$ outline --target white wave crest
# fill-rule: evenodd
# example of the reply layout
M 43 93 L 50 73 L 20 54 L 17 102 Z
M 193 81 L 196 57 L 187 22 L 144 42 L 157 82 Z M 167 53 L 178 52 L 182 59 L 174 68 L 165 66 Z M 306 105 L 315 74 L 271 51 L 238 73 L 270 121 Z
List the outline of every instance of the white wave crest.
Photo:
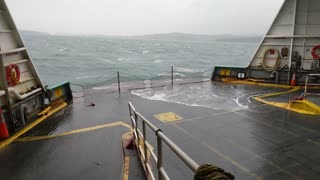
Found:
M 88 79 L 91 77 L 87 76 L 81 76 L 79 77 L 74 78 L 78 80 Z
M 125 60 L 125 58 L 118 58 L 117 60 L 121 62 L 124 62 Z
M 69 51 L 71 49 L 67 48 L 61 48 L 63 49 L 59 49 L 59 52 Z
M 184 74 L 176 72 L 174 72 L 173 76 L 176 77 L 186 77 Z M 171 77 L 171 73 L 162 73 L 158 74 L 158 76 L 160 76 Z
M 201 72 L 201 71 L 194 69 L 184 68 L 178 67 L 174 70 L 181 72 L 190 73 L 194 73 Z
M 235 110 L 246 109 L 249 107 L 245 104 L 242 104 L 240 101 L 241 98 L 245 98 L 246 94 L 242 92 L 237 92 L 237 90 L 230 89 L 228 93 L 223 89 L 216 89 L 216 92 L 212 92 L 212 89 L 210 88 L 210 84 L 207 85 L 200 85 L 202 86 L 196 85 L 178 86 L 174 88 L 166 87 L 159 90 L 150 89 L 136 90 L 131 91 L 132 94 L 146 99 L 160 101 L 169 102 L 191 106 L 202 107 L 209 108 L 217 110 Z M 223 96 L 227 94 L 227 96 Z
M 160 60 L 155 60 L 152 62 L 157 63 L 162 63 L 164 61 Z

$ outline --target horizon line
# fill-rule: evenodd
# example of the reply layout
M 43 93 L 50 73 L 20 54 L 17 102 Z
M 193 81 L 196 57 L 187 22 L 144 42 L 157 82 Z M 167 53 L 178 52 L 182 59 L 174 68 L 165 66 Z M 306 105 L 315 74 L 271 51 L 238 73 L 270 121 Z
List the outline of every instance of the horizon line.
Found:
M 21 29 L 18 30 L 19 32 L 26 31 L 37 33 L 52 35 L 55 35 L 60 36 L 58 35 L 65 36 L 100 36 L 125 37 L 139 37 L 144 36 L 161 35 L 176 34 L 187 35 L 206 36 L 253 36 L 251 37 L 258 36 L 260 37 L 264 35 L 262 34 L 234 34 L 230 33 L 212 34 L 204 34 L 196 33 L 178 32 L 172 32 L 154 33 L 141 34 L 133 35 L 113 35 L 101 34 L 95 33 L 97 34 L 89 33 L 53 33 L 35 30 Z

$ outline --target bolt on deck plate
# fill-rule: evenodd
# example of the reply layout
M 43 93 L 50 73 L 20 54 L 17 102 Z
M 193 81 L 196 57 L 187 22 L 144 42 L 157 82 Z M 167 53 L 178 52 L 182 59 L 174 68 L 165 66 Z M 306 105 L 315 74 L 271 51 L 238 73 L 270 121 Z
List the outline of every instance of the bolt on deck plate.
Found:
M 161 121 L 165 123 L 168 122 L 172 122 L 184 119 L 182 117 L 172 112 L 168 112 L 166 113 L 165 113 L 154 115 L 154 117 Z

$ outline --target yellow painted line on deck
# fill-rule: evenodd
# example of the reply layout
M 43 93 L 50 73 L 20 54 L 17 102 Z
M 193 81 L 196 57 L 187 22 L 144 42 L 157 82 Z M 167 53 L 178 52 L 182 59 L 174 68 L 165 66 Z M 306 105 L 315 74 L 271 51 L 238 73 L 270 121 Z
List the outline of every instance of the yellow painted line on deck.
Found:
M 128 180 L 129 178 L 130 159 L 130 157 L 126 152 L 125 145 L 127 145 L 131 140 L 133 136 L 131 130 L 130 132 L 124 133 L 122 136 L 122 146 L 123 150 L 122 148 L 123 156 L 124 156 L 123 159 L 122 176 L 122 180 Z
M 123 164 L 124 171 L 123 176 L 123 180 L 128 180 L 129 178 L 129 171 L 130 157 L 126 156 L 124 159 L 124 166 Z
M 67 132 L 51 135 L 42 136 L 24 137 L 18 139 L 15 141 L 21 142 L 32 141 L 39 140 L 50 139 L 64 136 L 76 134 L 86 132 L 95 130 L 105 128 L 117 126 L 121 126 L 126 127 L 130 129 L 131 129 L 131 127 L 130 125 L 125 123 L 121 121 L 116 121 L 118 122 L 109 123 L 101 125 L 84 128 L 75 130 L 72 130 Z
M 25 133 L 49 117 L 67 106 L 67 103 L 64 102 L 62 103 L 56 107 L 53 108 L 41 117 L 36 120 L 35 121 L 31 123 L 27 126 L 13 135 L 7 139 L 1 142 L 0 145 L 0 150 L 4 148 L 14 141 L 23 134 Z
M 307 100 L 295 100 L 297 101 L 293 101 L 289 102 L 289 108 L 293 110 L 294 111 L 305 114 L 318 115 L 320 115 L 320 107 L 317 105 Z
M 261 96 L 253 97 L 253 99 L 262 103 L 266 104 L 280 108 L 286 109 L 292 111 L 303 114 L 316 115 L 320 115 L 320 107 L 316 105 L 309 101 L 305 100 L 300 100 L 292 101 L 288 100 L 288 103 L 280 102 L 274 102 L 265 100 L 262 98 L 266 98 L 281 95 L 291 93 L 300 90 L 300 88 L 299 87 L 295 87 L 287 91 L 282 92 L 272 93 L 266 94 Z
M 263 98 L 269 97 L 276 96 L 293 92 L 300 90 L 304 86 L 294 86 L 279 84 L 275 84 L 263 83 L 258 80 L 249 81 L 245 80 L 238 80 L 225 78 L 221 80 L 226 83 L 237 84 L 252 85 L 268 87 L 283 88 L 290 88 L 291 90 L 283 92 L 273 93 L 268 94 L 256 97 L 254 97 L 254 99 L 265 104 L 266 104 L 280 108 L 285 109 L 299 113 L 303 114 L 314 115 L 320 115 L 320 107 L 307 100 L 299 101 L 295 101 L 286 103 L 280 102 L 273 102 L 264 100 Z M 312 87 L 312 89 L 320 89 L 317 87 Z
M 268 105 L 274 106 L 276 107 L 285 109 L 290 110 L 301 113 L 301 112 L 298 111 L 298 110 L 290 108 L 290 104 L 289 103 L 277 102 L 268 101 L 263 99 L 263 98 L 274 97 L 272 96 L 277 96 L 290 93 L 295 92 L 301 89 L 298 87 L 294 87 L 296 88 L 293 88 L 287 91 L 280 92 L 274 93 L 270 93 L 263 95 L 255 97 L 252 98 L 255 99 L 255 100 Z
M 262 180 L 263 179 L 262 177 L 257 175 L 253 173 L 247 168 L 236 161 L 234 160 L 230 157 L 224 154 L 212 146 L 207 143 L 208 142 L 200 141 L 200 143 L 224 159 L 237 167 L 244 172 L 248 174 L 258 180 Z M 176 128 L 180 130 L 187 135 L 193 139 L 193 140 L 198 141 L 195 137 L 188 132 L 188 131 L 181 127 L 176 124 L 173 124 Z
M 253 98 L 257 100 L 258 98 L 259 100 L 263 98 L 271 97 L 281 95 L 290 93 L 295 92 L 301 89 L 299 88 L 301 87 L 295 87 L 287 91 L 272 93 L 270 93 L 259 96 Z
M 36 115 L 41 116 L 45 115 L 51 110 L 51 106 L 50 106 L 38 114 Z
M 230 80 L 226 78 L 224 78 L 223 77 L 222 82 L 236 84 L 251 85 L 267 87 L 283 88 L 288 89 L 286 88 L 291 88 L 293 87 L 289 85 L 279 84 L 262 83 L 262 82 L 258 80 L 254 81 L 255 80 L 251 81 L 237 80 L 232 79 Z M 299 87 L 299 88 L 301 87 L 297 86 L 295 87 Z

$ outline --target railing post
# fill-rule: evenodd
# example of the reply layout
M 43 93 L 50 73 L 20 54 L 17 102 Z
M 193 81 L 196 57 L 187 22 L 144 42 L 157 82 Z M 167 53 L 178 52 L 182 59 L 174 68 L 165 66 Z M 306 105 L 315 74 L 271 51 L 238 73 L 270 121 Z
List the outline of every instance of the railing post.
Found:
M 134 123 L 133 123 L 131 118 L 132 114 L 132 112 L 130 104 L 128 104 L 129 110 L 129 115 L 132 128 L 133 130 L 134 126 Z
M 309 79 L 308 77 L 310 76 L 308 74 L 306 77 L 305 87 L 304 94 L 304 98 L 306 98 L 307 94 L 308 78 Z
M 173 74 L 173 66 L 171 66 L 171 85 L 173 88 L 173 83 L 174 79 Z
M 146 137 L 147 139 L 146 132 L 146 125 L 144 121 L 142 121 L 143 138 L 145 139 L 143 139 L 144 145 L 144 158 L 145 156 L 144 163 L 145 167 L 147 170 L 148 157 L 147 152 Z M 145 172 L 147 173 L 146 175 L 148 178 L 148 170 Z
M 162 169 L 162 158 L 163 160 L 162 151 L 162 142 L 161 138 L 157 135 L 157 151 L 158 157 L 157 157 L 158 159 L 157 164 L 158 174 L 158 178 L 159 180 L 163 180 L 163 176 L 160 170 L 161 167 Z
M 140 138 L 138 132 L 138 117 L 136 113 L 137 112 L 134 112 L 135 126 L 135 131 L 137 135 L 137 142 L 138 150 L 139 152 L 139 148 Z
M 118 86 L 118 92 L 120 93 L 121 92 L 120 81 L 120 74 L 118 70 L 117 72 Z

